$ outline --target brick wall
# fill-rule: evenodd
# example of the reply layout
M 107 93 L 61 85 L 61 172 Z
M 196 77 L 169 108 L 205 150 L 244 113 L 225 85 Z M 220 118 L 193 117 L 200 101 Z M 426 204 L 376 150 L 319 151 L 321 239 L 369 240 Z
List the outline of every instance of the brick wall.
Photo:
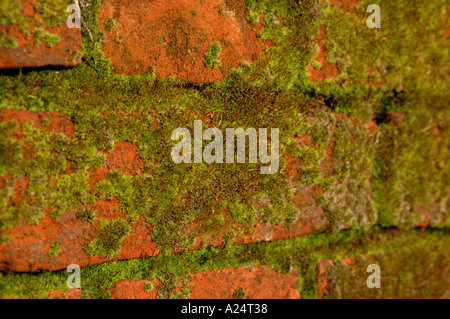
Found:
M 450 284 L 448 246 L 449 147 L 448 116 L 448 9 L 444 1 L 434 0 L 412 6 L 408 2 L 307 0 L 271 1 L 156 1 L 145 3 L 124 0 L 80 1 L 81 29 L 66 26 L 68 1 L 24 0 L 5 4 L 0 17 L 0 234 L 0 295 L 4 298 L 339 298 L 449 298 Z M 260 175 L 261 163 L 238 163 L 173 163 L 170 153 L 176 142 L 170 139 L 174 128 L 185 127 L 193 133 L 194 120 L 201 120 L 204 128 L 280 128 L 280 168 L 274 175 Z M 373 2 L 381 6 L 381 29 L 368 29 L 366 7 Z M 66 283 L 70 263 L 80 266 L 81 287 L 69 289 Z M 380 266 L 382 288 L 368 288 L 368 265 Z

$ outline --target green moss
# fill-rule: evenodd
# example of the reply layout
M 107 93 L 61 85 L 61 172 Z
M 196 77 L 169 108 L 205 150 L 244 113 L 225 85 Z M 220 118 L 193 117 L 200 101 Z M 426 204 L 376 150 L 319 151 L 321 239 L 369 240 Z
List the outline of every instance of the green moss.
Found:
M 410 227 L 418 223 L 424 218 L 422 213 L 418 214 L 418 221 L 414 213 L 423 212 L 428 215 L 430 224 L 436 226 L 446 220 L 445 204 L 447 200 L 444 194 L 449 176 L 444 163 L 448 155 L 448 132 L 443 129 L 441 137 L 434 136 L 429 132 L 417 128 L 436 127 L 436 121 L 427 109 L 413 114 L 407 111 L 404 124 L 398 129 L 389 125 L 385 124 L 380 127 L 380 132 L 384 137 L 379 146 L 376 159 L 377 163 L 375 174 L 376 178 L 374 187 L 378 208 L 381 213 L 380 223 L 385 226 L 393 226 Z
M 49 212 L 49 216 L 54 219 L 58 219 L 61 215 L 61 214 L 57 209 L 53 209 Z
M 112 29 L 115 25 L 115 23 L 113 19 L 110 18 L 106 20 L 104 24 L 107 31 L 108 29 L 108 31 L 112 30 Z
M 243 287 L 239 287 L 235 289 L 233 293 L 233 299 L 244 299 L 245 297 L 245 288 Z
M 233 243 L 234 240 L 236 236 L 236 234 L 233 230 L 229 229 L 228 229 L 223 236 L 222 241 L 223 245 L 226 247 L 230 247 Z
M 372 238 L 366 237 L 362 249 L 360 228 L 369 233 L 377 222 L 383 226 L 411 227 L 417 223 L 422 211 L 428 212 L 432 229 L 447 227 L 448 136 L 445 71 L 448 65 L 445 45 L 442 40 L 444 15 L 441 0 L 413 6 L 382 1 L 384 27 L 376 31 L 365 28 L 365 20 L 316 1 L 247 1 L 251 22 L 262 13 L 264 27 L 257 34 L 261 41 L 270 40 L 275 43 L 258 60 L 229 71 L 224 81 L 196 87 L 175 79 L 155 80 L 153 75 L 124 77 L 113 73 L 100 47 L 104 37 L 97 24 L 98 1 L 93 1 L 81 12 L 87 28 L 83 28 L 83 58 L 87 61 L 75 69 L 33 71 L 17 75 L 0 75 L 0 108 L 60 112 L 67 115 L 76 128 L 73 138 L 35 128 L 30 121 L 21 125 L 25 140 L 13 135 L 19 127 L 15 121 L 0 122 L 0 177 L 9 172 L 14 180 L 1 190 L 0 229 L 4 230 L 15 226 L 22 220 L 37 224 L 47 210 L 65 212 L 87 206 L 102 198 L 117 198 L 127 221 L 101 221 L 96 238 L 85 247 L 90 253 L 112 258 L 119 250 L 132 222 L 142 215 L 153 227 L 152 239 L 161 251 L 160 257 L 108 263 L 83 268 L 83 297 L 108 297 L 110 284 L 123 278 L 140 279 L 160 278 L 159 297 L 186 297 L 188 292 L 182 281 L 189 271 L 263 264 L 282 272 L 299 271 L 299 288 L 302 297 L 317 297 L 315 270 L 320 258 L 338 258 L 389 247 L 388 240 L 371 243 Z M 210 113 L 210 127 L 278 127 L 280 131 L 280 175 L 261 176 L 258 164 L 220 165 L 175 165 L 170 158 L 171 132 L 178 127 L 191 127 L 194 119 Z M 292 205 L 297 191 L 320 186 L 323 194 L 316 197 L 316 204 L 322 208 L 333 232 L 271 243 L 237 246 L 230 246 L 234 232 L 237 240 L 250 233 L 255 222 L 287 226 L 303 214 L 308 207 Z M 110 171 L 106 180 L 88 185 L 90 169 L 104 167 L 106 156 L 98 151 L 111 152 L 119 140 L 133 143 L 142 162 L 139 173 L 126 175 L 118 171 Z M 6 295 L 43 296 L 52 289 L 65 289 L 65 272 L 35 275 L 36 288 L 25 290 L 28 274 L 1 277 Z M 336 79 L 317 83 L 309 82 L 306 69 L 314 53 L 314 38 L 319 24 L 327 25 L 326 60 L 337 65 L 340 74 Z M 223 239 L 225 247 L 187 251 L 196 239 L 216 238 L 224 228 L 228 229 Z M 428 239 L 445 242 L 446 235 L 440 233 L 414 236 L 421 233 L 405 234 L 393 247 L 416 240 L 426 248 Z M 9 208 L 13 185 L 22 177 L 28 178 L 27 197 Z M 21 18 L 16 2 L 2 2 L 1 19 L 11 21 Z M 221 48 L 213 43 L 206 64 L 211 67 L 217 66 Z M 298 158 L 297 174 L 291 179 L 284 175 L 289 168 L 286 158 Z M 398 127 L 391 125 L 389 112 L 405 113 L 405 121 Z M 364 125 L 373 119 L 378 123 L 376 136 L 370 136 Z M 362 1 L 355 10 L 363 14 L 369 1 Z M 378 83 L 382 77 L 385 82 L 374 87 L 366 84 Z M 353 232 L 341 231 L 348 226 L 356 228 Z M 41 6 L 41 12 L 50 13 L 49 7 Z M 197 232 L 187 233 L 196 224 Z M 176 248 L 181 254 L 170 254 Z
M 340 260 L 335 260 L 334 265 L 327 270 L 328 285 L 324 298 L 343 298 L 347 299 L 360 298 L 370 299 L 381 298 L 388 296 L 395 296 L 395 298 L 413 299 L 418 298 L 442 298 L 446 292 L 445 284 L 441 278 L 449 261 L 448 257 L 445 251 L 446 239 L 442 238 L 438 239 L 431 237 L 425 239 L 422 234 L 416 234 L 416 240 L 408 244 L 402 239 L 398 239 L 389 243 L 383 243 L 381 247 L 369 251 L 370 256 L 357 256 L 353 258 L 354 266 L 348 266 Z M 367 289 L 366 280 L 369 275 L 366 270 L 369 264 L 376 264 L 380 267 L 381 289 Z M 418 289 L 415 287 L 423 287 Z
M 72 62 L 74 62 L 81 61 L 82 57 L 83 56 L 82 51 L 76 50 L 74 54 L 68 59 Z
M 4 34 L 0 34 L 0 47 L 7 49 L 14 49 L 18 47 L 17 42 L 14 37 L 11 37 Z
M 58 35 L 49 33 L 40 28 L 35 28 L 32 33 L 35 44 L 37 45 L 42 41 L 47 48 L 52 48 L 53 45 L 60 42 L 60 39 Z
M 301 84 L 307 79 L 306 68 L 313 54 L 312 49 L 314 45 L 313 38 L 318 26 L 318 18 L 320 17 L 319 2 L 315 0 L 308 0 L 300 2 L 293 0 L 286 0 L 274 2 L 266 0 L 262 1 L 247 0 L 245 1 L 250 13 L 247 18 L 251 23 L 255 23 L 260 14 L 264 14 L 264 19 L 262 22 L 264 26 L 257 34 L 260 41 L 264 41 L 268 40 L 274 43 L 275 45 L 267 49 L 265 54 L 257 61 L 253 64 L 250 72 L 246 72 L 244 76 L 254 83 L 255 85 L 264 86 L 269 83 L 274 84 L 281 89 L 288 89 Z
M 215 224 L 222 225 L 224 225 L 226 221 L 225 222 L 225 218 L 222 214 L 218 214 L 220 215 L 214 216 L 214 220 L 213 220 Z
M 442 38 L 445 22 L 445 15 L 442 10 L 445 1 L 433 1 L 416 7 L 403 3 L 393 3 L 386 1 L 378 1 L 383 10 L 383 20 L 389 22 L 377 31 L 362 27 L 366 22 L 332 7 L 324 8 L 323 22 L 328 26 L 326 47 L 327 59 L 338 66 L 340 73 L 333 86 L 359 86 L 377 82 L 377 87 L 353 93 L 350 100 L 338 108 L 341 112 L 357 114 L 361 118 L 376 120 L 379 128 L 374 147 L 373 184 L 374 207 L 379 216 L 379 222 L 385 226 L 413 227 L 424 218 L 421 212 L 426 211 L 431 224 L 436 226 L 446 220 L 444 210 L 437 207 L 445 207 L 446 196 L 440 192 L 446 188 L 444 180 L 448 178 L 442 165 L 442 159 L 447 155 L 447 130 L 443 121 L 445 105 L 445 84 L 440 76 L 436 76 L 442 68 L 446 68 L 446 49 Z M 404 117 L 402 124 L 396 127 L 390 124 L 392 112 L 402 113 Z M 362 1 L 355 9 L 360 13 L 364 12 L 370 1 Z M 439 127 L 440 136 L 433 136 L 432 130 Z M 346 21 L 347 28 L 341 28 L 342 21 Z M 371 72 L 360 72 L 370 68 Z M 421 43 L 418 49 L 415 43 Z
M 3 154 L 0 163 L 0 172 L 10 173 L 14 179 L 26 177 L 29 181 L 26 191 L 27 197 L 19 201 L 17 205 L 9 207 L 3 201 L 3 208 L 0 217 L 2 229 L 12 228 L 23 219 L 31 224 L 37 224 L 46 210 L 52 209 L 49 214 L 56 219 L 60 212 L 69 211 L 79 205 L 92 203 L 95 199 L 89 192 L 87 168 L 91 167 L 98 167 L 104 159 L 103 155 L 99 156 L 96 151 L 88 148 L 81 144 L 71 144 L 65 136 L 61 134 L 47 132 L 36 128 L 31 121 L 25 121 L 21 127 L 24 137 L 24 141 L 19 140 L 14 134 L 18 128 L 17 123 L 13 120 L 0 123 L 0 133 L 2 137 L 0 141 L 0 148 Z M 66 173 L 66 159 L 71 160 L 75 168 L 80 170 L 72 173 Z M 25 158 L 21 155 L 25 149 L 28 154 Z M 10 188 L 4 188 L 3 193 Z M 5 199 L 12 195 L 6 195 Z
M 320 69 L 321 69 L 322 66 L 320 62 L 316 60 L 315 59 L 312 63 L 312 67 L 317 70 Z
M 449 238 L 445 232 L 417 230 L 407 232 L 382 230 L 377 233 L 367 234 L 345 231 L 337 233 L 317 234 L 273 242 L 233 246 L 226 252 L 218 248 L 200 249 L 179 254 L 169 254 L 143 259 L 110 262 L 102 264 L 83 267 L 81 275 L 83 279 L 82 298 L 110 298 L 109 289 L 114 282 L 123 279 L 145 280 L 152 281 L 157 277 L 161 282 L 157 287 L 159 298 L 184 298 L 189 296 L 190 273 L 207 270 L 263 265 L 278 272 L 287 273 L 298 272 L 299 280 L 299 288 L 301 298 L 317 298 L 316 267 L 320 259 L 333 259 L 335 265 L 344 269 L 330 268 L 327 275 L 330 290 L 324 297 L 342 297 L 351 298 L 356 296 L 392 298 L 403 296 L 408 299 L 413 296 L 438 297 L 445 291 L 442 271 L 448 264 L 448 258 L 445 253 Z M 0 275 L 0 294 L 4 298 L 11 297 L 32 298 L 40 295 L 45 296 L 47 291 L 55 290 L 66 291 L 67 272 L 63 270 L 54 272 L 31 274 Z M 382 289 L 368 289 L 365 285 L 368 274 L 364 271 L 372 261 L 362 256 L 374 256 L 381 267 L 382 275 Z M 339 262 L 345 257 L 352 257 L 357 263 L 357 268 L 352 268 Z M 419 258 L 425 252 L 427 259 Z M 239 289 L 237 296 L 242 296 Z M 30 280 L 34 286 L 31 290 Z M 405 276 L 398 275 L 407 272 Z
M 15 164 L 21 161 L 22 157 L 22 143 L 9 137 L 17 130 L 17 123 L 11 119 L 10 121 L 0 122 L 0 151 L 2 155 L 0 158 L 0 174 L 3 175 L 8 172 L 13 171 Z
M 27 39 L 30 35 L 29 25 L 34 25 L 35 27 L 32 34 L 36 44 L 42 41 L 48 47 L 52 47 L 52 45 L 59 42 L 59 37 L 51 34 L 44 31 L 55 27 L 65 22 L 68 16 L 66 9 L 72 2 L 68 0 L 39 0 L 32 4 L 35 12 L 34 16 L 26 15 L 22 12 L 22 7 L 20 1 L 14 1 L 2 0 L 0 3 L 0 25 L 13 25 L 18 27 L 20 33 L 22 33 Z M 0 46 L 6 48 L 16 48 L 17 44 L 14 38 L 6 37 L 3 34 L 1 37 Z
M 37 13 L 40 14 L 44 22 L 46 27 L 52 28 L 66 21 L 69 15 L 66 11 L 67 7 L 74 2 L 67 0 L 38 0 L 34 7 Z
M 46 118 L 44 116 L 41 120 L 41 125 L 44 127 L 48 127 L 50 125 L 50 121 Z
M 253 25 L 257 24 L 259 22 L 259 18 L 260 14 L 256 13 L 258 12 L 251 11 L 248 13 L 247 20 L 248 22 Z
M 55 241 L 54 240 L 51 244 L 50 248 L 47 253 L 47 256 L 51 257 L 55 257 L 60 253 L 60 249 L 59 242 Z
M 126 221 L 122 219 L 116 219 L 111 221 L 105 220 L 100 221 L 100 225 L 96 235 L 93 241 L 85 246 L 85 250 L 88 254 L 93 255 L 104 256 L 110 259 L 116 255 L 120 251 L 122 244 L 124 238 L 128 235 L 130 231 L 130 227 Z
M 325 202 L 324 209 L 330 222 L 332 228 L 339 229 L 345 226 L 352 226 L 356 227 L 361 226 L 366 228 L 374 225 L 377 220 L 377 212 L 374 208 L 373 197 L 369 186 L 372 173 L 372 169 L 374 154 L 373 149 L 371 146 L 372 141 L 368 134 L 366 129 L 354 119 L 336 120 L 336 130 L 333 135 L 334 145 L 333 156 L 338 162 L 332 173 L 336 178 L 334 184 L 330 185 L 327 190 L 323 195 Z
M 2 234 L 0 237 L 0 244 L 2 245 L 7 244 L 10 240 L 11 236 L 7 234 Z
M 221 48 L 220 44 L 217 42 L 212 42 L 208 47 L 208 49 L 204 57 L 203 63 L 206 69 L 207 68 L 216 68 L 220 67 L 221 63 L 221 62 L 218 58 L 219 55 L 222 49 Z
M 145 282 L 144 286 L 144 290 L 145 292 L 149 292 L 153 290 L 153 288 L 154 288 L 152 283 L 150 282 Z
M 253 210 L 245 203 L 244 203 L 238 199 L 238 200 L 230 205 L 229 208 L 232 218 L 237 222 L 243 224 L 251 224 L 251 226 L 254 222 L 255 214 Z
M 94 210 L 90 208 L 81 208 L 77 213 L 76 217 L 81 220 L 92 223 L 93 222 L 94 222 L 96 218 L 96 214 Z
M 2 0 L 0 2 L 0 25 L 10 25 L 10 24 L 14 25 L 18 24 L 22 21 L 21 12 L 21 7 L 20 3 L 16 1 Z

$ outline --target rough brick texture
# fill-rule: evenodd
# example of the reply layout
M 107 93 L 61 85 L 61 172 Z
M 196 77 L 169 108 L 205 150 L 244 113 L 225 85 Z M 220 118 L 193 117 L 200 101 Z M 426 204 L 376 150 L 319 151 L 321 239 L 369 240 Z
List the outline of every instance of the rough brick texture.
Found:
M 69 28 L 65 23 L 70 14 L 64 10 L 72 3 L 69 1 L 58 1 L 60 6 L 56 9 L 50 4 L 43 3 L 37 0 L 20 0 L 8 2 L 9 6 L 5 4 L 2 10 L 5 15 L 0 26 L 0 34 L 3 42 L 0 46 L 0 69 L 13 69 L 52 66 L 62 66 L 66 67 L 79 65 L 81 62 L 82 50 L 82 43 L 81 30 L 78 28 Z
M 367 28 L 369 1 L 337 0 L 301 0 L 273 1 L 233 0 L 181 1 L 79 0 L 83 28 L 67 28 L 67 0 L 18 0 L 0 2 L 0 238 L 0 298 L 115 298 L 119 299 L 190 298 L 268 298 L 450 298 L 448 212 L 449 186 L 448 55 L 448 9 L 445 0 L 414 2 L 380 0 L 382 29 Z M 268 128 L 270 147 L 277 144 L 272 128 L 279 128 L 279 160 L 276 174 L 261 174 L 263 155 L 253 164 L 247 151 L 244 163 L 194 163 L 194 147 L 190 162 L 175 163 L 172 151 L 176 150 L 175 129 L 185 128 L 196 145 L 194 120 L 202 120 L 202 135 L 209 129 L 245 128 Z M 373 263 L 381 268 L 381 288 L 367 287 L 367 267 Z M 80 266 L 81 288 L 69 289 L 66 283 L 70 263 Z M 203 138 L 204 150 L 214 145 Z

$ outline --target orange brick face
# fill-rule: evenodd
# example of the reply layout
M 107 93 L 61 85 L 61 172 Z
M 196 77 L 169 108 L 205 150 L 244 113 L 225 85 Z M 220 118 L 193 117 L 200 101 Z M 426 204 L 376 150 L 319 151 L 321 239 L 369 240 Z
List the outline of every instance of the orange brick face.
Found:
M 296 284 L 298 279 L 296 272 L 288 274 L 277 273 L 277 272 L 264 266 L 257 266 L 250 269 L 242 268 L 211 270 L 203 271 L 189 274 L 191 280 L 188 284 L 190 290 L 189 299 L 231 299 L 239 294 L 240 298 L 253 299 L 298 299 L 300 295 Z M 145 284 L 150 281 L 124 279 L 113 284 L 110 289 L 112 298 L 127 299 L 156 299 L 159 280 L 151 281 L 153 289 L 149 291 L 145 291 Z
M 0 34 L 6 34 L 15 40 L 17 44 L 15 48 L 8 48 L 0 47 L 0 69 L 11 69 L 35 67 L 56 66 L 75 66 L 81 64 L 82 39 L 81 30 L 77 28 L 68 28 L 65 22 L 54 27 L 40 26 L 35 22 L 34 18 L 40 15 L 35 12 L 36 0 L 21 0 L 16 2 L 20 7 L 20 13 L 23 18 L 31 20 L 26 31 L 21 30 L 19 25 L 0 25 Z M 36 28 L 39 28 L 48 33 L 59 38 L 58 43 L 53 43 L 50 47 L 41 42 L 36 42 L 31 35 Z M 67 13 L 68 18 L 71 13 Z

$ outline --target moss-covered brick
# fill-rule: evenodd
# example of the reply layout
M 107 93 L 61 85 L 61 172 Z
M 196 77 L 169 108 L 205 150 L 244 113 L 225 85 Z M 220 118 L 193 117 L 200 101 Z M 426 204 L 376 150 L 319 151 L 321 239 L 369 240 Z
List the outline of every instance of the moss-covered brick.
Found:
M 75 66 L 81 63 L 81 57 L 78 53 L 82 51 L 82 40 L 80 28 L 70 28 L 65 24 L 71 13 L 67 12 L 67 8 L 75 3 L 70 0 L 27 0 L 7 1 L 0 2 L 0 23 L 2 27 L 0 33 L 0 69 L 17 69 L 31 67 L 56 66 Z
M 316 234 L 274 242 L 233 246 L 226 252 L 219 248 L 211 248 L 148 258 L 110 262 L 81 268 L 83 283 L 80 298 L 109 298 L 112 284 L 122 279 L 143 280 L 155 283 L 158 297 L 188 297 L 190 293 L 190 283 L 197 272 L 243 267 L 247 269 L 260 265 L 287 275 L 297 274 L 297 282 L 294 289 L 298 290 L 300 298 L 317 298 L 318 288 L 316 278 L 316 268 L 321 259 L 333 259 L 333 266 L 327 268 L 326 274 L 328 281 L 325 298 L 359 298 L 364 297 L 403 298 L 439 298 L 445 294 L 445 279 L 449 261 L 446 253 L 449 237 L 445 232 L 425 230 L 401 231 L 392 230 L 388 231 L 381 231 L 365 235 L 360 232 L 343 231 L 335 234 Z M 33 298 L 46 296 L 46 291 L 58 290 L 67 291 L 67 272 L 63 270 L 36 274 L 18 274 L 0 275 L 2 298 L 14 297 Z M 381 268 L 382 289 L 369 289 L 366 285 L 367 277 L 371 274 L 366 272 L 367 265 L 377 263 Z M 30 279 L 33 283 L 33 289 L 29 287 Z M 234 293 L 231 289 L 229 299 Z M 422 259 L 424 253 L 428 258 Z
M 121 247 L 123 239 L 128 235 L 130 231 L 130 227 L 126 221 L 122 219 L 118 219 L 110 221 L 101 221 L 100 224 L 99 229 L 93 241 L 85 247 L 86 252 L 91 255 L 95 255 L 104 256 L 110 258 L 114 257 L 119 251 Z
M 106 262 L 82 268 L 84 286 L 80 297 L 109 298 L 111 285 L 123 279 L 149 281 L 160 298 L 184 298 L 189 296 L 189 275 L 194 272 L 261 265 L 285 273 L 299 272 L 296 288 L 302 298 L 318 298 L 317 265 L 323 259 L 334 261 L 327 274 L 329 281 L 327 297 L 445 297 L 443 282 L 447 270 L 449 170 L 448 53 L 446 34 L 448 27 L 448 9 L 444 0 L 418 2 L 373 0 L 382 7 L 382 29 L 368 29 L 364 18 L 369 0 L 362 0 L 349 11 L 325 1 L 307 0 L 259 1 L 245 0 L 247 20 L 265 46 L 263 55 L 228 71 L 223 80 L 212 83 L 190 83 L 175 77 L 156 79 L 155 68 L 142 75 L 116 75 L 104 53 L 107 36 L 117 31 L 118 22 L 99 19 L 100 1 L 92 0 L 83 9 L 83 48 L 70 53 L 86 62 L 73 69 L 43 69 L 0 73 L 0 229 L 2 233 L 0 250 L 15 244 L 15 226 L 38 226 L 44 217 L 56 226 L 69 215 L 92 231 L 92 238 L 85 240 L 85 252 Z M 192 131 L 196 119 L 202 119 L 204 128 L 280 128 L 280 169 L 277 175 L 260 175 L 260 164 L 174 164 L 170 156 L 172 130 L 183 126 Z M 1 1 L 0 24 L 19 24 L 21 36 L 33 41 L 32 25 L 44 50 L 60 46 L 48 26 L 61 24 L 54 14 L 64 8 L 62 1 L 37 1 L 35 8 L 43 19 L 38 21 L 22 16 L 18 2 Z M 66 271 L 34 274 L 0 274 L 1 297 L 49 297 L 48 291 L 66 291 Z M 117 255 L 138 221 L 151 226 L 151 239 L 160 254 L 156 257 L 108 262 Z M 325 60 L 336 67 L 337 77 L 313 82 L 307 68 L 323 69 L 314 58 L 317 53 L 316 35 L 323 31 Z M 199 64 L 204 72 L 219 72 L 226 45 L 218 41 L 205 44 Z M 382 290 L 364 290 L 367 256 L 373 256 L 385 275 Z M 121 142 L 132 146 L 139 163 L 136 169 L 124 170 L 110 158 Z M 71 135 L 47 118 L 48 113 L 63 114 L 72 125 Z M 0 46 L 13 48 L 18 36 L 2 32 Z M 50 239 L 49 258 L 58 260 L 57 247 L 65 245 L 65 241 Z M 346 263 L 347 257 L 354 261 L 356 268 Z M 19 112 L 9 117 L 4 114 L 13 110 Z M 222 9 L 214 14 L 232 14 Z
M 60 252 L 60 247 L 58 242 L 56 241 L 55 241 L 51 243 L 50 248 L 47 253 L 48 256 L 51 257 L 56 257 Z
M 203 61 L 205 67 L 208 68 L 216 68 L 220 66 L 221 62 L 218 58 L 219 55 L 222 49 L 221 48 L 220 44 L 218 42 L 214 42 L 209 45 Z

